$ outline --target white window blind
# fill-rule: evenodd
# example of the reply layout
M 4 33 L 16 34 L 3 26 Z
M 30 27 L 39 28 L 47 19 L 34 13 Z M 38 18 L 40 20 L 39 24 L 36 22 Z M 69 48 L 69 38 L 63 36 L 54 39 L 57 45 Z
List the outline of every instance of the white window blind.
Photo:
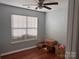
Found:
M 29 39 L 29 40 L 32 39 L 30 40 L 35 39 L 37 38 L 37 23 L 38 25 L 37 20 L 38 22 L 37 17 L 24 16 L 18 15 L 12 15 L 11 19 L 11 23 L 12 33 L 12 39 L 18 40 L 16 39 L 20 40 Z

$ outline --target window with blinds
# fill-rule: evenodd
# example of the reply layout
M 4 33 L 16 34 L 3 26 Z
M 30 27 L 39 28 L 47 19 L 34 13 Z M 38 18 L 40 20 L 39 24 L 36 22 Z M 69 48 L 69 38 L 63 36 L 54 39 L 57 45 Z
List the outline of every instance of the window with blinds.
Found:
M 37 37 L 37 32 L 38 28 L 37 24 L 38 26 L 38 21 L 37 17 L 24 16 L 20 15 L 12 15 L 11 20 L 11 25 L 12 31 L 11 29 L 12 34 L 11 32 L 12 36 L 12 39 L 17 40 L 26 40 L 24 39 L 28 40 L 32 40 L 33 39 L 34 40 L 35 39 L 36 41 Z

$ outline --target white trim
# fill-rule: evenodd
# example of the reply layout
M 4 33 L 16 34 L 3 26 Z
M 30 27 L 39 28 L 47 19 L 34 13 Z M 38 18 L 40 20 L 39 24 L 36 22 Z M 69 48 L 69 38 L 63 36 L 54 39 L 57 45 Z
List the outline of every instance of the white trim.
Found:
M 27 39 L 24 40 L 12 41 L 11 44 L 23 43 L 24 42 L 34 40 L 38 40 L 36 39 L 30 39 L 26 40 Z
M 70 52 L 66 51 L 65 55 L 66 59 L 69 55 L 71 58 L 75 58 L 76 56 L 76 52 Z
M 15 53 L 20 52 L 26 50 L 33 49 L 31 48 L 36 48 L 38 46 L 34 46 L 30 47 L 21 49 L 8 52 L 2 53 L 0 56 L 3 56 Z
M 71 55 L 71 57 L 76 57 L 76 52 L 72 52 Z

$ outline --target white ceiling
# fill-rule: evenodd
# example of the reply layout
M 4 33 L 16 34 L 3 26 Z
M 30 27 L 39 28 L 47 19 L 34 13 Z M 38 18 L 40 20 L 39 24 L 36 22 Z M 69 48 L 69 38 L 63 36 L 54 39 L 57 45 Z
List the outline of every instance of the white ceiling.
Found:
M 35 10 L 36 5 L 37 7 L 38 0 L 0 0 L 0 3 L 6 4 L 14 6 L 21 7 L 23 8 Z M 52 10 L 48 10 L 44 8 L 36 10 L 36 11 L 49 12 L 57 9 L 58 8 L 64 7 L 64 5 L 68 4 L 68 0 L 45 0 L 45 2 L 58 2 L 58 5 L 54 5 L 48 6 L 52 8 Z M 28 6 L 23 6 L 25 4 Z

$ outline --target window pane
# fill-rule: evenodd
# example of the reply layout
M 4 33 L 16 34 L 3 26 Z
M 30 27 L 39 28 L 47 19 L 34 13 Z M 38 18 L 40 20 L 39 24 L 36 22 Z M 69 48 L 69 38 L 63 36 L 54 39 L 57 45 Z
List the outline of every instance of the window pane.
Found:
M 25 36 L 26 34 L 26 29 L 16 29 L 12 30 L 12 37 L 15 38 L 21 38 Z
M 34 27 L 37 28 L 37 17 L 28 17 L 28 28 Z
M 26 16 L 14 15 L 12 15 L 12 21 L 11 19 L 12 23 L 12 27 L 15 28 L 26 28 Z
M 28 29 L 28 36 L 26 37 L 32 38 L 36 38 L 37 36 L 37 29 Z

